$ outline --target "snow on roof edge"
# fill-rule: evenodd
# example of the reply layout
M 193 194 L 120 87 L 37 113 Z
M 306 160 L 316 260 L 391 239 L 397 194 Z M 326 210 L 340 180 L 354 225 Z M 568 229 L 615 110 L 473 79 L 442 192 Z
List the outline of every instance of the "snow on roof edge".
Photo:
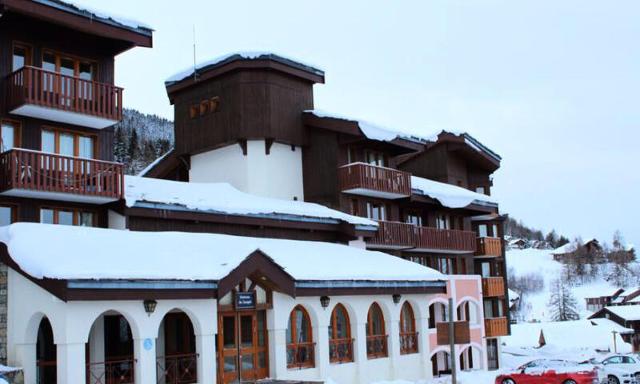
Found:
M 482 205 L 499 205 L 498 201 L 491 196 L 482 194 L 468 190 L 464 188 L 453 185 L 411 175 L 411 181 L 412 189 L 439 201 L 444 206 L 450 208 L 463 208 L 468 206 L 473 203 L 478 203 Z
M 142 170 L 135 176 L 141 177 L 144 177 L 148 172 L 161 162 L 167 157 L 174 151 L 173 147 L 169 149 L 169 150 L 149 164 Z
M 305 62 L 272 52 L 260 51 L 245 51 L 243 52 L 235 52 L 229 53 L 207 60 L 198 63 L 194 66 L 189 67 L 182 70 L 169 77 L 165 81 L 165 86 L 167 86 L 181 81 L 192 75 L 196 72 L 225 64 L 237 60 L 257 60 L 266 58 L 282 62 L 284 64 L 298 68 L 324 77 L 324 71 L 316 66 Z

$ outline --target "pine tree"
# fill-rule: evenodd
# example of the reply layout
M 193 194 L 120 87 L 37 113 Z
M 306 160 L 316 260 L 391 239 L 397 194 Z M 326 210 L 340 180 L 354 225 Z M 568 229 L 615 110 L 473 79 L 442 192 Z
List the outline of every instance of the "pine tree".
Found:
M 553 321 L 563 321 L 578 320 L 579 316 L 576 309 L 577 307 L 577 302 L 571 291 L 569 286 L 560 279 L 557 279 L 552 282 L 551 289 L 551 295 L 549 303 L 550 314 Z

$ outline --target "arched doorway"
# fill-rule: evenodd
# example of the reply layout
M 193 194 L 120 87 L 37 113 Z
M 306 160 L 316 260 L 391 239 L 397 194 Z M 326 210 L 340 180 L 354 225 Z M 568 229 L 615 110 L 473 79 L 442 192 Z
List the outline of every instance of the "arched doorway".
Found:
M 54 342 L 52 327 L 47 317 L 43 317 L 40 322 L 38 330 L 36 348 L 36 361 L 37 371 L 36 376 L 38 384 L 54 384 L 57 382 L 56 355 L 56 346 Z
M 460 321 L 468 321 L 472 325 L 479 324 L 480 318 L 480 309 L 477 303 L 469 300 L 466 300 L 459 304 L 457 311 L 457 319 Z
M 466 371 L 480 369 L 481 367 L 481 350 L 474 346 L 470 346 L 463 350 L 463 351 L 460 355 L 459 359 L 459 363 L 460 369 Z
M 429 305 L 429 310 L 428 329 L 435 329 L 437 323 L 443 322 L 447 322 L 448 318 L 448 305 L 441 302 L 435 302 Z
M 437 353 L 433 354 L 431 358 L 432 368 L 433 377 L 438 377 L 447 374 L 451 374 L 450 355 L 447 351 L 438 351 Z
M 134 353 L 133 338 L 130 325 L 124 316 L 114 311 L 109 311 L 99 316 L 92 325 L 87 346 L 86 361 L 87 384 L 129 384 L 134 383 Z
M 166 314 L 160 325 L 157 346 L 157 384 L 188 384 L 197 382 L 197 359 L 194 328 L 190 319 L 186 313 L 178 310 L 174 310 Z

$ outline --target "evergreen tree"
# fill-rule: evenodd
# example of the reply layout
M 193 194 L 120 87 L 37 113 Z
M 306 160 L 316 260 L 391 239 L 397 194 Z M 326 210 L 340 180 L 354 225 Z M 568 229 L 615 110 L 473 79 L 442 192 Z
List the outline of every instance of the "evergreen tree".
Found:
M 577 302 L 570 289 L 567 284 L 560 279 L 557 279 L 552 282 L 551 289 L 551 295 L 549 303 L 550 314 L 553 321 L 563 321 L 578 320 L 579 316 L 577 310 Z

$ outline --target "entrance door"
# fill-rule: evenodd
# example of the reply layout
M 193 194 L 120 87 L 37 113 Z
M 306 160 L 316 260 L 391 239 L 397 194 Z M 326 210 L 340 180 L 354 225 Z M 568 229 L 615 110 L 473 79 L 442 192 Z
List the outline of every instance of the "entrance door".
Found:
M 233 383 L 249 382 L 268 377 L 267 341 L 266 328 L 266 311 L 239 311 L 222 313 L 219 315 L 218 357 L 219 375 L 223 383 Z

